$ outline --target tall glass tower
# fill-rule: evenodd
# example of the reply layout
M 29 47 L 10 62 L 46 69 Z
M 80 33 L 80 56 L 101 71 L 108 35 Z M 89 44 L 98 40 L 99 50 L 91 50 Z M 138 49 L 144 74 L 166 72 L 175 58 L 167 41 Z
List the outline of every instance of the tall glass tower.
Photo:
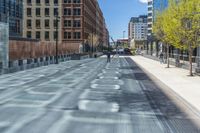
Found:
M 22 36 L 22 31 L 23 15 L 23 0 L 0 0 L 0 22 L 5 22 L 9 21 L 9 35 L 12 36 Z
M 157 14 L 161 12 L 168 7 L 168 0 L 148 0 L 148 36 L 151 36 L 152 32 L 152 28 L 156 18 Z
M 153 22 L 155 20 L 157 13 L 160 13 L 161 12 L 168 7 L 168 0 L 153 0 Z
M 154 10 L 161 11 L 162 11 L 166 8 L 168 7 L 168 0 L 153 0 L 153 6 Z

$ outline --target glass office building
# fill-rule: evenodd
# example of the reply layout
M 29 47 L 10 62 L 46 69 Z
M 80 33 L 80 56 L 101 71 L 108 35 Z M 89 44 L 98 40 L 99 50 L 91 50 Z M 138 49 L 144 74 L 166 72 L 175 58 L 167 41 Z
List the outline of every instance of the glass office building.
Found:
M 162 11 L 166 8 L 168 7 L 168 0 L 153 0 L 153 6 L 154 10 L 161 11 Z
M 9 21 L 9 35 L 12 36 L 22 36 L 22 31 L 23 15 L 23 0 L 0 0 L 0 22 L 5 22 Z
M 168 0 L 153 0 L 153 18 L 155 21 L 156 15 L 156 14 L 161 12 L 168 7 Z

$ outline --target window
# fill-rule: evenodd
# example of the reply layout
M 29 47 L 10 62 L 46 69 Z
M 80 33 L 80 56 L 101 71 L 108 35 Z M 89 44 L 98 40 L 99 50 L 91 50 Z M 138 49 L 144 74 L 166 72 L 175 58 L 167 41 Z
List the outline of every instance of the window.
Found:
M 49 5 L 49 0 L 45 0 L 45 4 L 48 5 Z
M 73 11 L 73 15 L 81 15 L 81 9 L 79 8 L 74 8 Z
M 71 24 L 71 20 L 64 20 L 64 27 L 71 27 L 72 25 Z
M 74 32 L 73 38 L 76 39 L 80 39 L 81 37 L 81 33 L 79 32 Z
M 40 3 L 41 5 L 40 0 L 36 0 L 36 5 L 40 5 Z
M 36 31 L 36 39 L 40 39 L 40 32 L 38 31 Z
M 54 28 L 56 28 L 57 26 L 57 20 L 54 20 Z M 59 20 L 58 22 L 58 26 L 59 28 Z
M 58 27 L 57 26 L 57 22 L 58 21 L 54 20 L 54 28 Z
M 45 31 L 45 40 L 49 40 L 49 31 Z
M 58 32 L 54 31 L 54 40 L 58 39 L 57 38 Z
M 54 4 L 57 5 L 58 5 L 58 0 L 54 0 Z
M 32 36 L 32 35 L 31 31 L 27 31 L 27 38 L 31 38 Z
M 71 39 L 71 32 L 64 32 L 64 39 Z
M 73 3 L 80 3 L 80 0 L 73 0 Z
M 49 8 L 45 8 L 45 16 L 49 16 Z
M 31 8 L 27 8 L 27 16 L 32 16 L 32 13 Z
M 36 8 L 36 16 L 40 16 L 41 15 L 40 12 L 40 8 Z
M 33 0 L 27 0 L 27 5 L 31 5 L 32 1 Z
M 64 15 L 71 15 L 71 9 L 69 8 L 65 8 L 64 11 Z
M 58 8 L 54 8 L 54 16 L 58 16 L 59 15 Z
M 71 3 L 71 0 L 64 0 L 64 3 Z
M 148 11 L 151 11 L 152 9 L 152 7 L 148 7 Z
M 36 20 L 36 28 L 41 28 L 41 21 L 40 20 Z
M 152 13 L 148 13 L 148 16 L 152 16 Z
M 45 22 L 45 28 L 49 28 L 50 27 L 49 20 L 46 19 Z
M 73 25 L 73 27 L 80 27 L 81 26 L 80 21 L 81 20 L 74 20 Z
M 27 21 L 27 27 L 29 30 L 32 26 L 32 22 L 29 18 Z

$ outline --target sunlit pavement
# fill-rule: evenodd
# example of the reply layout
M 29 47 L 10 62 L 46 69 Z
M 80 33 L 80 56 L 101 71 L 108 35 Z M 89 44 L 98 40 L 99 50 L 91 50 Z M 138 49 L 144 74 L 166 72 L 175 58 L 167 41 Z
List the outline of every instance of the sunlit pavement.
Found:
M 0 133 L 191 133 L 200 132 L 197 122 L 200 122 L 198 116 L 189 109 L 184 104 L 180 103 L 182 108 L 178 107 L 175 103 L 177 103 L 176 98 L 172 100 L 165 95 L 168 92 L 164 92 L 129 58 L 122 57 L 120 58 L 113 58 L 111 63 L 106 63 L 106 58 L 90 59 L 78 61 L 72 61 L 38 68 L 7 75 L 0 76 Z

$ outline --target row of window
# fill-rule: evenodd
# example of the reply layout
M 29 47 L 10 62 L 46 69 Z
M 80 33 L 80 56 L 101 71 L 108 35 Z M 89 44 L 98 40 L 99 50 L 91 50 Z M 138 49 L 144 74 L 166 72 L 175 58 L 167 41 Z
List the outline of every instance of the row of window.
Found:
M 78 3 L 81 3 L 81 0 L 63 0 L 64 3 L 76 3 L 74 4 Z
M 64 39 L 79 39 L 81 38 L 81 33 L 79 32 L 74 32 L 73 34 L 73 38 L 72 37 L 72 33 L 70 32 L 64 32 Z
M 81 9 L 79 8 L 72 8 L 74 9 L 70 8 L 65 8 L 63 14 L 63 15 L 68 16 L 74 15 L 75 16 L 81 15 Z
M 81 15 L 81 9 L 79 8 L 72 8 L 74 9 L 69 8 L 65 8 L 63 14 L 63 15 L 67 16 L 71 16 L 72 15 L 77 16 Z M 41 16 L 41 8 L 36 8 L 35 11 L 35 15 L 37 16 Z M 46 16 L 50 16 L 50 9 L 49 8 L 45 8 L 44 11 L 44 15 Z M 32 9 L 31 8 L 27 8 L 27 16 L 31 17 L 32 15 Z M 58 8 L 54 8 L 54 16 L 55 16 L 59 15 Z
M 42 4 L 41 3 L 41 1 L 45 1 L 43 2 L 47 5 L 49 5 L 51 0 L 35 0 L 35 3 L 38 5 Z M 64 3 L 72 3 L 76 4 L 77 2 L 77 4 L 82 2 L 80 1 L 82 0 L 63 0 Z M 33 0 L 27 0 L 27 4 L 29 5 L 32 4 Z M 58 5 L 58 0 L 53 0 L 54 4 L 57 5 Z
M 81 33 L 79 32 L 72 32 L 74 33 L 70 32 L 64 32 L 64 39 L 77 39 L 81 39 Z M 45 40 L 48 40 L 46 41 L 50 40 L 50 31 L 46 31 L 45 30 L 44 35 Z M 41 32 L 40 31 L 36 31 L 35 34 L 35 38 L 37 39 L 41 39 Z M 32 38 L 32 32 L 31 31 L 27 31 L 26 35 L 27 33 L 27 38 Z M 54 40 L 58 39 L 57 38 L 57 33 L 58 32 L 54 31 L 53 36 Z M 73 34 L 73 38 L 72 37 Z
M 70 20 L 64 20 L 63 24 L 64 22 L 64 27 L 69 27 L 69 28 L 73 26 L 75 28 L 81 27 L 81 21 L 79 20 L 72 20 L 74 21 Z M 35 27 L 39 29 L 41 28 L 41 20 L 37 19 L 36 21 L 35 19 Z M 46 19 L 44 21 L 44 27 L 46 28 L 50 28 L 50 20 Z M 33 20 L 29 19 L 27 21 L 27 28 L 30 29 L 32 28 L 32 21 Z M 58 27 L 57 26 L 57 22 L 58 21 L 54 20 L 54 28 Z M 59 28 L 59 25 L 58 26 Z
M 50 20 L 46 20 L 48 19 L 44 20 L 44 27 L 49 29 L 50 27 Z M 35 27 L 38 29 L 42 28 L 41 27 L 41 20 L 36 20 L 35 23 Z M 32 28 L 32 20 L 28 19 L 27 22 L 27 28 L 30 29 Z M 54 28 L 58 27 L 57 26 L 57 22 L 58 21 L 54 20 Z
M 39 0 L 35 0 L 36 5 L 40 5 L 41 3 L 41 1 L 44 1 L 46 5 L 49 5 L 50 4 L 50 0 Z M 27 0 L 27 5 L 31 5 L 33 2 L 33 0 Z M 55 5 L 58 5 L 58 0 L 53 0 Z
M 74 21 L 70 20 L 64 20 L 64 27 L 75 27 L 76 28 L 81 27 L 81 21 L 79 20 L 72 20 Z
M 35 11 L 35 15 L 37 16 L 41 16 L 41 8 L 36 8 Z M 45 8 L 44 13 L 45 16 L 50 16 L 50 9 L 49 8 Z M 31 17 L 32 15 L 32 9 L 31 8 L 27 8 L 27 16 Z M 54 8 L 54 16 L 57 16 L 59 14 L 58 9 L 59 8 Z

